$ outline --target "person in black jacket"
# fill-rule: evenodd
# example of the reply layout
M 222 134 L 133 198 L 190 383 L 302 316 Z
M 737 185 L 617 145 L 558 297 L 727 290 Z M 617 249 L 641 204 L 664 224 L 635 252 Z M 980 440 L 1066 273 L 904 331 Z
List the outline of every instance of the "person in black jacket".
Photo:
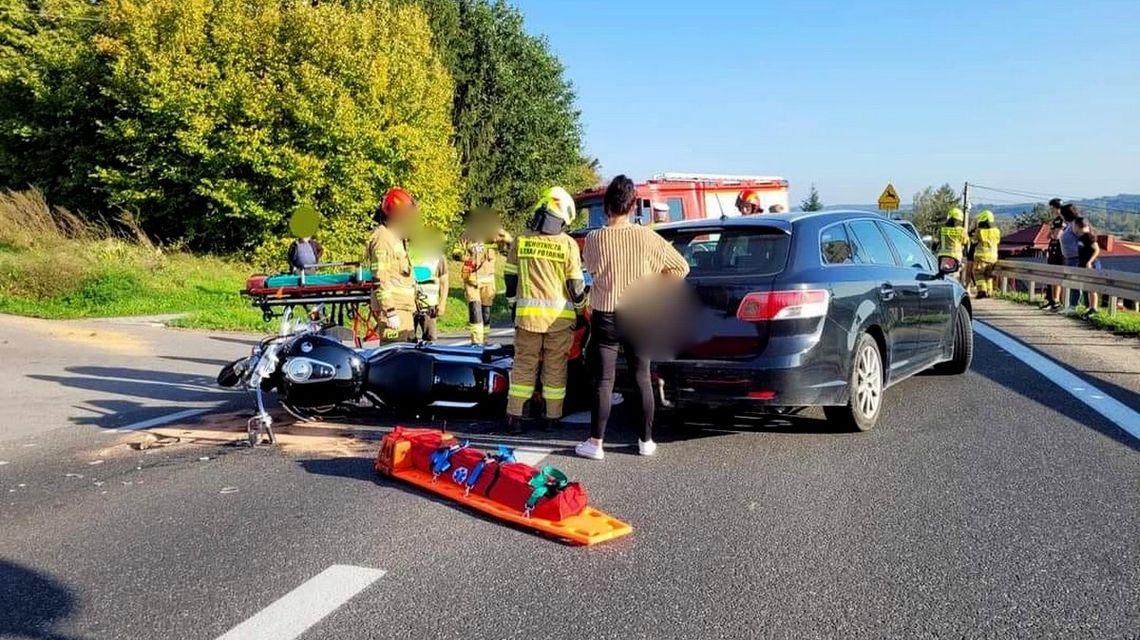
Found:
M 1058 215 L 1051 223 L 1048 248 L 1046 254 L 1047 264 L 1061 266 L 1065 266 L 1065 259 L 1062 252 L 1060 238 L 1064 228 L 1064 219 Z M 1041 308 L 1055 310 L 1061 308 L 1061 287 L 1057 285 L 1046 285 L 1046 302 Z
M 315 239 L 310 236 L 294 240 L 288 251 L 288 259 L 291 271 L 296 274 L 304 273 L 309 274 L 315 273 L 315 265 L 320 264 L 323 248 Z

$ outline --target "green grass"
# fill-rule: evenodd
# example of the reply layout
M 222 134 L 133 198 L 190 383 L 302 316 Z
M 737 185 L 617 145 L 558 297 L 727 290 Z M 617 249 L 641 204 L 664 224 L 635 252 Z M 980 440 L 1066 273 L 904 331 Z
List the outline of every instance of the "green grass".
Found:
M 1140 312 L 1117 310 L 1116 314 L 1111 315 L 1103 307 L 1087 320 L 1093 327 L 1126 336 L 1140 336 Z M 1012 292 L 1005 294 L 996 291 L 994 297 L 1022 304 L 1029 304 L 1038 305 L 1043 302 L 1040 295 L 1031 303 L 1027 293 L 1021 292 Z M 1076 309 L 1076 315 L 1080 316 L 1088 309 L 1083 305 L 1079 305 Z
M 0 312 L 49 319 L 68 319 L 185 314 L 169 323 L 184 328 L 257 332 L 275 331 L 277 324 L 263 320 L 261 311 L 239 294 L 248 276 L 258 271 L 248 263 L 237 259 L 158 250 L 127 215 L 113 224 L 92 223 L 62 208 L 52 207 L 38 190 L 22 192 L 0 191 Z M 449 301 L 440 325 L 441 332 L 467 331 L 467 307 L 460 278 L 460 263 L 452 261 Z M 506 302 L 500 294 L 496 299 L 492 318 L 500 322 L 507 318 Z M 497 290 L 505 289 L 500 271 Z
M 187 314 L 168 323 L 173 326 L 197 329 L 258 332 L 274 331 L 276 324 L 264 322 L 260 311 L 238 293 L 254 269 L 238 260 L 184 253 L 164 253 L 121 239 L 82 240 L 64 239 L 44 247 L 21 248 L 0 243 L 0 313 L 52 319 L 69 319 L 177 314 Z M 465 332 L 467 327 L 467 307 L 458 277 L 459 264 L 452 266 L 452 287 L 444 317 L 440 321 L 440 332 Z M 493 316 L 496 321 L 506 320 L 506 301 L 501 295 L 496 298 Z

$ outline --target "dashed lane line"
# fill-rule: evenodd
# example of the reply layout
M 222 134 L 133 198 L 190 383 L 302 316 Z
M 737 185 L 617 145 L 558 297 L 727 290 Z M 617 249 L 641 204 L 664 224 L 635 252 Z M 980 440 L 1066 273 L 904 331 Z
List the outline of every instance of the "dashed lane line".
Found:
M 975 333 L 990 341 L 1045 377 L 1134 437 L 1140 439 L 1140 413 L 1113 398 L 1085 380 L 1015 339 L 987 324 L 976 319 L 974 329 Z
M 293 640 L 369 586 L 385 574 L 383 570 L 347 565 L 333 565 L 312 578 L 218 638 L 218 640 Z

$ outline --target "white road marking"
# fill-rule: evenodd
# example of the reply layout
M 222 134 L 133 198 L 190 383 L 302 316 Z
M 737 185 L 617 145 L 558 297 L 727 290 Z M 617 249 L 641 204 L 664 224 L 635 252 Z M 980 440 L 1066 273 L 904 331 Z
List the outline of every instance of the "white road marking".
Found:
M 980 321 L 975 321 L 974 332 L 1005 350 L 1058 386 L 1066 390 L 1075 398 L 1102 415 L 1133 436 L 1140 439 L 1140 413 L 1118 401 L 1050 359 L 1043 356 L 1004 333 Z
M 107 431 L 111 433 L 125 431 L 143 430 L 172 422 L 189 418 L 204 414 L 212 410 L 210 409 L 189 409 L 142 421 L 116 429 Z
M 351 599 L 386 573 L 382 570 L 346 565 L 333 565 L 312 578 L 218 638 L 218 640 L 291 640 L 298 637 L 315 624 Z

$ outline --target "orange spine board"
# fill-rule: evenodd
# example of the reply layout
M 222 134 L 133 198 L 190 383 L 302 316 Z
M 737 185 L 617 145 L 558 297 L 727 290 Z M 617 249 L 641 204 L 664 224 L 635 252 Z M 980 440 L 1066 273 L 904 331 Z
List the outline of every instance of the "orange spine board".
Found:
M 394 469 L 379 469 L 383 473 L 453 500 L 499 519 L 542 532 L 575 544 L 588 546 L 622 537 L 632 533 L 632 526 L 591 507 L 587 507 L 579 514 L 556 522 L 524 515 L 482 496 L 465 493 L 464 488 L 444 478 L 434 479 L 431 474 L 411 467 L 397 464 Z

